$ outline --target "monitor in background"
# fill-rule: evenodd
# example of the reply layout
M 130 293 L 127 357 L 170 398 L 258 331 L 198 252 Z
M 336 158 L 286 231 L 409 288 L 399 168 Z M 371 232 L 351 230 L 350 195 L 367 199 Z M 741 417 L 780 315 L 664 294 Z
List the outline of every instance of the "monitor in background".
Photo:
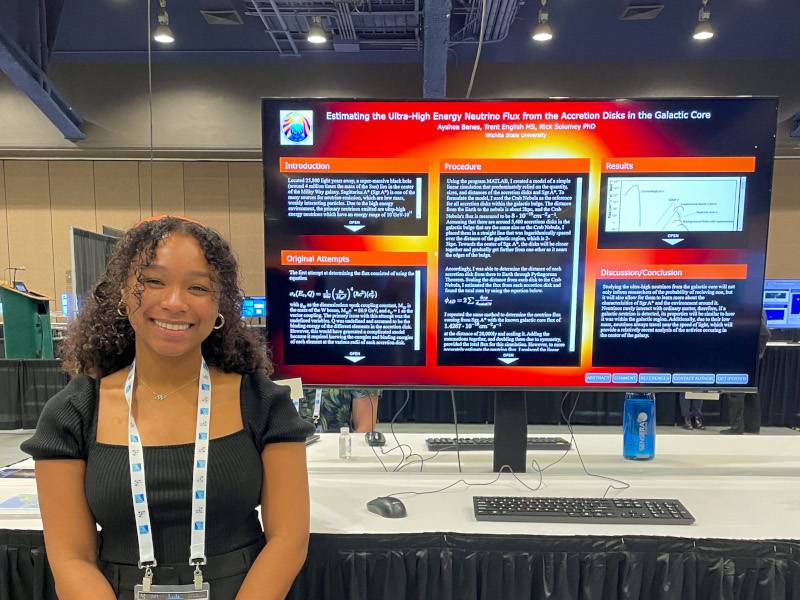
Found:
M 763 295 L 763 307 L 769 327 L 775 329 L 793 329 L 800 328 L 800 279 L 765 279 Z
M 60 303 L 62 316 L 69 318 L 77 317 L 77 302 L 73 293 L 65 292 L 61 294 Z
M 754 389 L 769 213 L 777 103 L 775 98 L 690 98 L 668 99 L 515 101 L 265 99 L 262 104 L 266 281 L 270 302 L 269 335 L 277 377 L 301 377 L 306 385 L 510 389 Z M 787 314 L 799 304 L 787 298 Z
M 241 315 L 244 318 L 259 318 L 266 317 L 267 309 L 265 296 L 247 296 L 243 297 Z

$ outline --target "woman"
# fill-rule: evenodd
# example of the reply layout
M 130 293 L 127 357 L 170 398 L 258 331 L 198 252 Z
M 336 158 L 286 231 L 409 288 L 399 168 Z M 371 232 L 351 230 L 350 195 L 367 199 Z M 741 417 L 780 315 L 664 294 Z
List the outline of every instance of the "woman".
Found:
M 304 439 L 312 430 L 294 411 L 287 388 L 275 386 L 267 377 L 270 367 L 262 342 L 242 325 L 237 265 L 228 244 L 214 231 L 188 219 L 163 217 L 146 220 L 124 234 L 91 296 L 85 300 L 66 346 L 65 368 L 78 375 L 44 407 L 35 435 L 21 447 L 36 459 L 36 477 L 47 553 L 60 600 L 134 598 L 134 585 L 156 591 L 158 585 L 184 586 L 171 592 L 208 588 L 212 600 L 283 599 L 306 558 L 309 529 L 309 505 Z M 263 532 L 255 508 L 260 503 Z M 102 528 L 98 550 L 96 524 Z

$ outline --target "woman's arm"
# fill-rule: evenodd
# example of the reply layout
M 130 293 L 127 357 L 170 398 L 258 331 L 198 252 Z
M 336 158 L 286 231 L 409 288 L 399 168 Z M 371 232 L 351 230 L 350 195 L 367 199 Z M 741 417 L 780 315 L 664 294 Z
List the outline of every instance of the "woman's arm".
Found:
M 352 398 L 352 420 L 354 428 L 354 432 L 368 432 L 373 430 L 377 422 L 377 413 L 380 394 L 373 390 L 369 390 L 367 395 Z
M 84 600 L 88 598 L 100 600 L 116 600 L 115 593 L 97 566 L 97 529 L 86 500 L 84 486 L 86 464 L 83 460 L 63 459 L 59 460 L 37 460 L 35 469 L 39 503 L 43 526 L 47 558 L 53 573 L 59 600 Z
M 305 561 L 309 535 L 309 496 L 306 463 L 305 446 L 302 442 L 283 442 L 266 445 L 262 453 L 263 477 L 261 504 L 261 512 L 267 543 L 252 566 L 237 596 L 237 600 L 283 600 Z

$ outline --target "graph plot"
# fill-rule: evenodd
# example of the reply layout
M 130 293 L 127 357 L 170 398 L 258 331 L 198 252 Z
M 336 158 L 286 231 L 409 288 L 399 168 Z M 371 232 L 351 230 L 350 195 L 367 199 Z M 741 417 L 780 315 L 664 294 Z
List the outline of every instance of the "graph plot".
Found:
M 742 231 L 745 195 L 746 176 L 710 176 L 700 177 L 678 176 L 658 177 L 609 177 L 607 181 L 606 214 L 605 231 L 612 232 L 728 232 Z

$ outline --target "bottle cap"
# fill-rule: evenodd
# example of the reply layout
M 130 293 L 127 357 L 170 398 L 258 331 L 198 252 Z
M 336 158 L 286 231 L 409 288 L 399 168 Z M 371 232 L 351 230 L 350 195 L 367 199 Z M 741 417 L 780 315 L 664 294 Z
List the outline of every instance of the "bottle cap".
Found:
M 346 427 L 340 427 L 340 433 L 349 433 L 349 427 L 344 426 Z

